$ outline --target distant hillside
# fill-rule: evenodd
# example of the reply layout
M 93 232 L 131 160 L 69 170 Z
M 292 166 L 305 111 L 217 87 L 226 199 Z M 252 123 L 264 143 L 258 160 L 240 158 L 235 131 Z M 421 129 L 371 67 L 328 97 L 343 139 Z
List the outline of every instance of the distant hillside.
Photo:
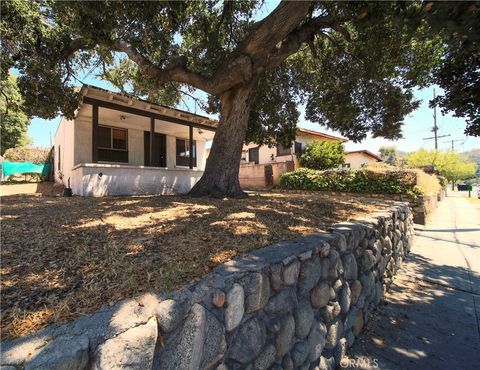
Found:
M 480 164 L 480 149 L 473 149 L 473 150 L 462 152 L 461 154 L 465 156 L 469 161 L 474 162 L 478 164 Z

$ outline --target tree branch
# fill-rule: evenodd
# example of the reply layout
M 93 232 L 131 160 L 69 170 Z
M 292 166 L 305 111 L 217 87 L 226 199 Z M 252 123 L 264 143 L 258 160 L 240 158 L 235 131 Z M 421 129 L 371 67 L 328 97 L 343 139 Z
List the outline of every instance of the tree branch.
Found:
M 270 50 L 281 41 L 305 19 L 311 8 L 311 1 L 296 2 L 282 1 L 272 13 L 262 20 L 252 25 L 246 37 L 230 55 L 223 66 L 216 70 L 213 80 L 220 94 L 236 85 L 248 82 L 264 69 L 264 65 Z
M 211 79 L 189 70 L 186 65 L 187 61 L 185 57 L 182 56 L 175 59 L 168 65 L 164 68 L 160 68 L 146 58 L 131 45 L 122 40 L 116 40 L 113 45 L 115 50 L 117 51 L 126 53 L 129 58 L 138 65 L 141 71 L 153 79 L 159 84 L 164 84 L 172 81 L 185 83 L 209 93 L 214 94 L 218 93 L 218 88 L 215 84 L 215 79 Z
M 248 55 L 252 58 L 258 58 L 267 53 L 275 45 L 283 40 L 305 19 L 309 12 L 311 6 L 311 2 L 307 1 L 298 2 L 282 1 L 275 9 L 272 13 L 262 20 L 254 24 L 243 41 L 242 41 L 237 49 L 237 52 Z
M 332 28 L 338 22 L 329 16 L 323 16 L 319 17 L 313 18 L 302 26 L 288 35 L 282 43 L 271 50 L 266 67 L 268 69 L 274 68 L 281 63 L 290 55 L 296 52 L 302 44 L 306 42 L 314 35 L 321 32 L 324 28 Z

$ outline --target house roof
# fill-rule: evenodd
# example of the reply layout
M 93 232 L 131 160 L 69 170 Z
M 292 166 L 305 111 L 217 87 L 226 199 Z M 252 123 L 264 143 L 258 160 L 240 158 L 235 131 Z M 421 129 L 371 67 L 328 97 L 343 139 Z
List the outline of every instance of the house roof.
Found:
M 383 161 L 381 157 L 367 150 L 358 150 L 354 151 L 350 151 L 346 152 L 347 156 L 349 154 L 359 153 L 362 153 L 375 159 L 378 161 Z
M 144 111 L 150 112 L 153 114 L 160 114 L 187 121 L 210 127 L 214 129 L 218 126 L 218 121 L 212 119 L 208 117 L 196 114 L 186 111 L 164 105 L 157 104 L 131 95 L 115 92 L 102 88 L 88 84 L 84 84 L 79 91 L 87 102 L 88 98 L 101 100 L 108 103 L 116 104 L 120 106 L 125 106 Z
M 308 134 L 325 138 L 337 141 L 346 142 L 348 141 L 348 139 L 340 137 L 335 136 L 317 131 L 303 128 L 298 128 L 297 131 Z

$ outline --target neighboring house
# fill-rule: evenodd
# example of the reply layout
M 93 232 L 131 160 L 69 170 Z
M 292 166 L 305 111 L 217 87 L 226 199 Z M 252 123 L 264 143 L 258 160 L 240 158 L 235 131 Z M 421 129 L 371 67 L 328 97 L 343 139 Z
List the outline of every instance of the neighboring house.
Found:
M 294 161 L 298 168 L 298 162 L 297 158 L 302 152 L 306 145 L 315 141 L 333 141 L 344 142 L 348 141 L 347 139 L 335 136 L 312 130 L 302 128 L 298 128 L 295 142 L 293 142 L 290 148 L 286 148 L 281 145 L 271 148 L 266 145 L 260 146 L 253 144 L 244 145 L 242 153 L 242 162 L 245 163 L 252 162 L 256 164 L 266 164 L 274 162 L 279 162 Z
M 85 196 L 184 193 L 188 192 L 203 174 L 206 158 L 206 141 L 213 139 L 218 122 L 208 118 L 123 95 L 88 85 L 84 85 L 81 89 L 83 99 L 73 120 L 62 118 L 55 137 L 55 180 L 71 187 L 74 194 Z
M 298 158 L 307 144 L 316 141 L 330 141 L 345 142 L 348 140 L 343 138 L 308 129 L 298 128 L 296 138 L 290 148 L 286 148 L 281 145 L 274 147 L 269 147 L 265 145 L 248 144 L 243 147 L 239 176 L 241 185 L 246 188 L 261 188 L 270 186 L 278 183 L 282 173 L 293 171 L 296 168 L 300 168 Z
M 342 167 L 347 167 L 353 169 L 359 169 L 369 164 L 380 162 L 382 161 L 381 157 L 367 150 L 359 150 L 353 151 L 346 152 L 346 156 L 345 163 Z

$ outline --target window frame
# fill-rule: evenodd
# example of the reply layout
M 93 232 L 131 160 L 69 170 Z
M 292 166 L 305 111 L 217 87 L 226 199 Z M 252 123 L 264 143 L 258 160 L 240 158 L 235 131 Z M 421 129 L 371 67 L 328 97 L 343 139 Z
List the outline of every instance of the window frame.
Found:
M 250 163 L 259 164 L 260 156 L 260 151 L 259 153 L 260 147 L 258 146 L 251 148 L 248 149 L 248 163 Z M 257 158 L 256 160 L 252 160 L 251 152 L 256 151 Z
M 276 153 L 277 157 L 281 156 L 285 156 L 292 155 L 292 146 L 290 145 L 291 146 L 287 148 L 282 145 L 283 144 L 278 144 L 276 148 Z M 285 152 L 282 152 L 281 149 L 282 148 Z M 288 149 L 288 153 L 287 151 Z
M 100 149 L 104 150 L 121 151 L 128 152 L 128 130 L 127 128 L 123 128 L 112 126 L 100 124 L 97 126 L 100 128 L 106 128 L 110 129 L 110 141 L 111 147 L 105 147 L 98 145 L 97 148 Z M 125 148 L 114 148 L 113 145 L 113 139 L 114 141 L 113 134 L 113 130 L 117 130 L 124 131 L 126 135 L 125 141 L 126 143 Z
M 186 144 L 185 148 L 189 151 L 190 147 L 189 139 L 187 138 L 176 137 L 175 144 L 176 144 L 175 149 L 175 166 L 178 167 L 189 167 L 189 163 L 185 165 L 183 164 L 178 164 L 178 158 L 186 158 L 189 162 L 190 156 L 188 155 L 181 155 L 177 154 L 177 152 L 178 146 L 177 148 L 178 141 L 182 141 Z M 193 167 L 196 168 L 197 166 L 197 145 L 196 140 L 193 140 Z
M 302 154 L 303 152 L 303 144 L 300 142 L 295 141 L 294 144 L 294 154 L 296 154 L 298 156 Z M 300 148 L 299 149 L 299 150 L 296 149 Z

